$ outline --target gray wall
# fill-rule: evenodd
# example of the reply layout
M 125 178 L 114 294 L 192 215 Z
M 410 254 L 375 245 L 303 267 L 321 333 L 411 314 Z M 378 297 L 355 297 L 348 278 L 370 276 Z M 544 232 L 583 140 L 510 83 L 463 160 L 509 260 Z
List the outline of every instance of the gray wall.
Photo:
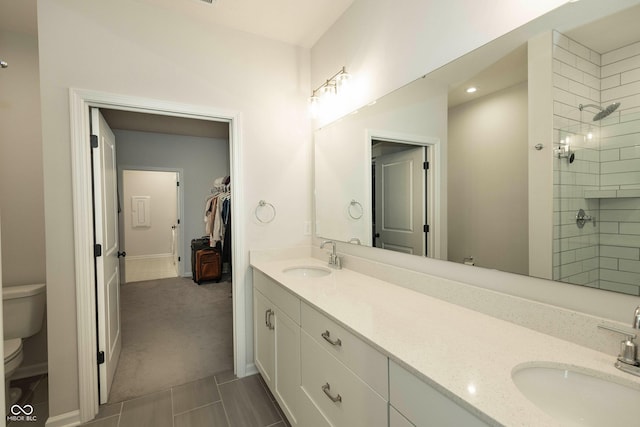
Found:
M 213 180 L 217 177 L 229 174 L 229 140 L 120 130 L 113 129 L 116 139 L 117 161 L 119 168 L 131 166 L 157 168 L 182 169 L 183 173 L 181 185 L 183 193 L 184 211 L 181 219 L 183 250 L 181 266 L 181 274 L 190 276 L 190 239 L 205 235 L 203 218 L 205 201 L 212 187 Z
M 449 116 L 448 174 L 449 178 L 448 235 L 448 260 L 461 263 L 464 257 L 473 256 L 477 265 L 514 273 L 528 274 L 528 202 L 527 153 L 528 132 L 527 105 L 527 83 L 525 82 L 450 109 Z
M 0 56 L 9 63 L 9 67 L 0 71 L 0 210 L 2 214 L 2 277 L 4 286 L 45 282 L 45 237 L 41 126 L 37 35 L 0 30 Z M 24 361 L 16 375 L 21 376 L 23 372 L 36 373 L 46 370 L 47 358 L 46 325 L 39 333 L 24 342 Z

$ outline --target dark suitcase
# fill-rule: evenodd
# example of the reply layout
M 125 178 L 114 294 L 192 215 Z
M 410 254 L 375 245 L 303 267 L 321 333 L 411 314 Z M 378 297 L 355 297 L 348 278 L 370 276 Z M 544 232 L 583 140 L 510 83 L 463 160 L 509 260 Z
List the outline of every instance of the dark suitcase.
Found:
M 198 250 L 196 253 L 196 265 L 195 269 L 196 273 L 195 280 L 198 285 L 205 281 L 214 281 L 219 282 L 221 278 L 222 272 L 221 255 L 219 250 L 212 248 Z
M 192 280 L 196 282 L 196 251 L 203 249 L 210 249 L 210 241 L 208 236 L 200 238 L 191 240 L 191 260 Z

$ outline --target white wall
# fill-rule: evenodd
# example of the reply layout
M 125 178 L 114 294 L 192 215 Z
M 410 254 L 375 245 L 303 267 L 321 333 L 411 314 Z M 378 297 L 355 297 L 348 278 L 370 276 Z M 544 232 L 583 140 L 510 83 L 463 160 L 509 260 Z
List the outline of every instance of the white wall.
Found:
M 229 175 L 229 140 L 220 139 L 119 130 L 115 129 L 117 148 L 117 160 L 119 167 L 129 166 L 180 169 L 184 172 L 181 186 L 184 208 L 181 220 L 182 242 L 183 252 L 181 264 L 181 275 L 189 275 L 191 271 L 190 258 L 190 240 L 206 235 L 203 221 L 205 200 L 210 193 L 213 181 L 216 177 Z
M 418 0 L 404 1 L 401 8 L 397 2 L 386 0 L 357 0 L 311 49 L 311 82 L 314 89 L 343 66 L 354 76 L 354 92 L 350 100 L 331 117 L 324 118 L 320 125 L 394 90 L 513 29 L 550 10 L 565 3 L 567 0 L 546 0 L 533 2 L 525 0 L 451 0 L 446 2 L 433 0 Z
M 0 209 L 3 213 L 1 224 L 3 239 L 2 277 L 4 286 L 38 283 L 44 283 L 46 279 L 45 268 L 45 236 L 42 158 L 42 140 L 41 136 L 38 59 L 38 43 L 36 35 L 11 31 L 0 30 L 0 57 L 9 63 L 9 67 L 0 71 L 0 128 L 1 132 L 0 149 Z M 46 325 L 39 333 L 23 342 L 25 359 L 18 374 L 33 368 L 40 371 L 46 370 L 47 356 Z
M 528 153 L 527 86 L 525 82 L 457 106 L 449 110 L 448 131 L 448 260 L 460 263 L 466 257 L 473 256 L 477 266 L 493 268 L 514 273 L 528 274 L 528 218 L 527 157 Z
M 310 238 L 303 236 L 304 224 L 310 217 L 310 180 L 311 147 L 306 102 L 309 90 L 308 77 L 308 51 L 244 33 L 191 21 L 175 13 L 169 13 L 148 3 L 119 0 L 106 2 L 87 2 L 83 0 L 39 0 L 38 4 L 45 195 L 46 248 L 50 343 L 65 343 L 49 347 L 50 416 L 54 416 L 78 410 L 78 381 L 72 208 L 68 87 L 75 87 L 190 104 L 202 105 L 239 112 L 242 116 L 241 126 L 243 174 L 245 199 L 234 202 L 243 206 L 246 217 L 240 219 L 246 241 L 236 242 L 245 249 L 307 244 Z M 247 364 L 253 360 L 252 346 L 250 273 L 247 265 L 236 265 L 246 276 L 245 281 L 235 285 L 246 286 Z M 266 227 L 253 218 L 253 211 L 261 198 L 277 206 L 278 217 Z

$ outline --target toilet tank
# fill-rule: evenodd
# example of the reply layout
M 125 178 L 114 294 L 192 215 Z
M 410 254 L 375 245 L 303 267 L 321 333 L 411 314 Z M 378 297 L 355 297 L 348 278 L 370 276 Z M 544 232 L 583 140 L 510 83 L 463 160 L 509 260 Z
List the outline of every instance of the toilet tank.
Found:
M 28 284 L 30 285 L 8 286 L 4 286 L 2 290 L 3 294 L 3 311 L 4 333 L 4 340 L 16 338 L 25 338 L 36 334 L 42 327 L 46 297 L 46 288 L 45 284 Z

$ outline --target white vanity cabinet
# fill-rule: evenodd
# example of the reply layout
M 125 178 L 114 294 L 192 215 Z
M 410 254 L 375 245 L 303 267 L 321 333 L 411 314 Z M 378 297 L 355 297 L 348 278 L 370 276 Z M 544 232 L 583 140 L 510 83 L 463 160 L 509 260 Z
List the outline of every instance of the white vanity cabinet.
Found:
M 335 322 L 309 306 L 302 303 L 301 364 L 302 386 L 305 393 L 320 410 L 332 426 L 364 427 L 387 426 L 388 414 L 388 358 L 380 353 Z
M 389 381 L 390 409 L 391 413 L 390 420 L 390 427 L 405 427 L 413 425 L 418 427 L 427 426 L 456 427 L 460 426 L 471 427 L 487 427 L 487 424 L 403 368 L 393 361 L 389 361 Z
M 300 301 L 275 282 L 257 270 L 254 274 L 254 340 L 255 362 L 266 383 L 290 422 L 294 426 L 298 425 L 298 413 L 300 393 L 300 332 L 299 319 Z
M 303 300 L 295 293 L 254 268 L 253 288 L 255 364 L 292 426 L 307 427 L 371 427 L 454 426 L 477 427 L 488 426 L 483 421 L 402 367 L 355 334 L 342 323 Z

